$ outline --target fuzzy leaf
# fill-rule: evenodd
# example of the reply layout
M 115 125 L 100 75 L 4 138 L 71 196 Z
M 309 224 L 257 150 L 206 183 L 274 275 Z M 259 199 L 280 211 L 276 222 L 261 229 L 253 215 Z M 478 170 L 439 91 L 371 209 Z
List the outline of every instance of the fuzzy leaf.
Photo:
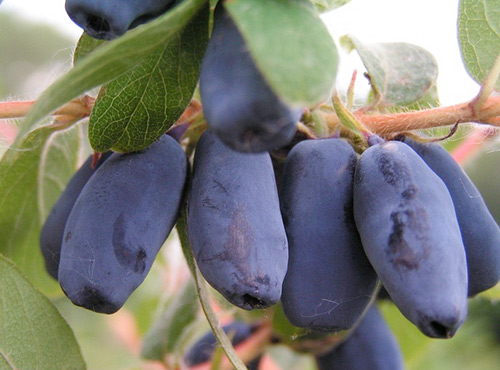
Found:
M 293 106 L 311 106 L 328 99 L 334 86 L 337 70 L 338 56 L 335 44 L 326 27 L 308 1 L 256 0 L 232 0 L 224 3 L 247 44 L 247 46 L 259 69 L 271 87 L 282 100 Z
M 184 29 L 158 48 L 139 65 L 101 88 L 90 118 L 89 133 L 90 143 L 95 151 L 102 152 L 111 149 L 121 152 L 137 151 L 146 148 L 164 134 L 167 129 L 178 120 L 190 101 L 197 84 L 202 57 L 208 41 L 208 27 L 209 11 L 207 3 Z
M 0 317 L 0 369 L 18 370 L 23 369 L 80 370 L 86 369 L 78 344 L 71 329 L 50 301 L 31 285 L 15 267 L 12 263 L 0 256 L 0 306 L 2 310 Z
M 480 84 L 482 84 L 492 67 L 497 57 L 500 53 L 500 2 L 497 0 L 461 0 L 459 8 L 458 29 L 458 36 L 463 62 L 468 72 L 473 79 Z M 500 92 L 500 80 L 496 80 L 495 89 Z
M 438 72 L 438 67 L 435 58 L 426 50 L 418 46 L 406 43 L 387 43 L 363 44 L 353 37 L 347 35 L 342 37 L 341 42 L 347 49 L 356 49 L 366 68 L 370 78 L 371 85 L 374 90 L 379 102 L 388 105 L 395 104 L 399 105 L 416 102 L 430 91 L 436 83 Z
M 96 49 L 100 46 L 106 43 L 106 41 L 93 38 L 89 36 L 84 32 L 79 39 L 75 48 L 73 59 L 73 63 L 74 65 L 78 64 L 81 60 L 92 53 Z

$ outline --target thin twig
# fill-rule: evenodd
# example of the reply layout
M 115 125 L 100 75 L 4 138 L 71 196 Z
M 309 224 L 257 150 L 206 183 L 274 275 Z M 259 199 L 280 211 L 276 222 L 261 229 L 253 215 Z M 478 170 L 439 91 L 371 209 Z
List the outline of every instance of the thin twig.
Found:
M 235 350 L 238 355 L 243 361 L 248 362 L 259 356 L 263 352 L 263 347 L 268 343 L 272 335 L 272 327 L 267 323 L 264 324 L 246 340 L 236 346 Z M 210 362 L 206 362 L 192 367 L 188 370 L 211 370 L 211 366 Z M 233 368 L 226 357 L 223 357 L 220 364 L 222 369 L 228 370 Z
M 222 329 L 219 323 L 219 321 L 210 304 L 207 287 L 205 281 L 200 272 L 191 250 L 187 232 L 187 206 L 185 205 L 181 208 L 181 212 L 176 226 L 179 236 L 182 248 L 197 288 L 199 300 L 203 311 L 211 329 L 220 345 L 221 345 L 227 357 L 236 370 L 246 370 L 247 368 L 235 352 L 235 350 L 226 334 Z
M 477 96 L 472 102 L 473 107 L 472 107 L 474 111 L 479 111 L 486 100 L 492 93 L 494 89 L 500 75 L 500 53 L 496 59 L 492 67 L 483 83 L 482 82 L 481 88 Z
M 68 103 L 53 113 L 52 115 L 57 116 L 61 115 L 77 117 L 78 118 L 83 118 L 90 115 L 95 99 L 89 96 L 84 96 L 83 98 L 74 100 Z M 11 101 L 7 102 L 0 102 L 0 119 L 8 119 L 25 117 L 36 101 Z

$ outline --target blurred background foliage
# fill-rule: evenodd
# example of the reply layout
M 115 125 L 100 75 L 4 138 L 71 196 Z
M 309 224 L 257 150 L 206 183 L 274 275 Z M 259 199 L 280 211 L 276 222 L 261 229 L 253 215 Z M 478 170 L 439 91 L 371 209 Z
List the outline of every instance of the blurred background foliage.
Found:
M 1 10 L 0 15 L 0 100 L 27 100 L 35 98 L 55 79 L 71 67 L 71 60 L 74 43 L 72 39 L 58 31 L 49 25 L 36 23 L 27 20 L 16 14 Z M 10 122 L 0 119 L 0 158 L 16 132 L 14 125 Z
M 166 369 L 162 365 L 140 359 L 141 340 L 153 323 L 157 311 L 171 295 L 178 291 L 180 283 L 187 278 L 187 272 L 177 240 L 169 239 L 148 277 L 119 313 L 108 316 L 96 314 L 74 306 L 61 294 L 52 301 L 73 329 L 81 348 L 89 370 Z M 432 340 L 424 336 L 404 318 L 389 301 L 381 301 L 380 306 L 400 344 L 409 370 L 488 370 L 500 368 L 500 303 L 480 297 L 470 300 L 468 319 L 462 329 L 451 340 Z M 32 23 L 7 12 L 0 12 L 0 100 L 27 99 L 35 97 L 58 76 L 70 68 L 74 45 L 72 40 L 49 26 Z M 500 143 L 496 140 L 489 140 L 465 162 L 465 167 L 479 188 L 496 219 L 500 222 Z M 315 368 L 311 357 L 298 354 L 281 345 L 273 345 L 266 354 L 284 369 L 311 370 Z M 12 123 L 0 120 L 0 141 L 6 141 L 16 132 Z M 208 328 L 200 312 L 197 322 L 199 334 Z M 232 309 L 237 316 L 249 318 L 248 314 Z M 451 141 L 449 148 L 456 147 L 460 140 Z
M 71 39 L 48 25 L 29 22 L 17 15 L 2 11 L 0 16 L 0 99 L 29 95 L 34 97 L 52 80 L 59 74 L 68 69 L 71 64 L 72 49 L 74 45 Z

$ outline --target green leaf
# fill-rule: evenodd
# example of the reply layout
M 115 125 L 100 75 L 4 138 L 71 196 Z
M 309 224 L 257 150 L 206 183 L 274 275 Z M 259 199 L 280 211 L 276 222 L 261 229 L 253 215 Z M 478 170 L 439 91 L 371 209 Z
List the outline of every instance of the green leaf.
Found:
M 406 104 L 396 105 L 387 107 L 387 112 L 404 112 L 420 110 L 428 109 L 440 106 L 440 101 L 437 86 L 433 85 L 425 94 L 416 101 Z M 447 127 L 443 128 L 441 127 L 436 130 L 444 133 L 440 136 L 445 136 L 451 128 Z M 373 93 L 371 99 L 373 100 Z M 456 139 L 456 136 L 453 137 Z
M 47 274 L 39 247 L 39 234 L 43 221 L 76 168 L 78 160 L 77 155 L 83 136 L 82 130 L 78 127 L 59 133 L 54 125 L 42 127 L 30 133 L 20 145 L 18 149 L 10 148 L 5 154 L 0 163 L 0 231 L 0 252 L 12 259 L 17 265 L 37 287 L 47 294 L 53 294 L 61 291 L 56 282 Z
M 350 2 L 352 0 L 310 0 L 314 5 L 317 9 L 318 11 L 323 12 L 329 11 L 335 9 L 344 5 Z
M 64 104 L 91 89 L 114 79 L 137 65 L 161 45 L 163 45 L 181 30 L 208 0 L 184 0 L 174 8 L 155 20 L 129 31 L 123 36 L 98 48 L 95 52 L 80 62 L 70 71 L 45 90 L 29 113 L 20 129 L 18 137 L 22 137 L 31 130 L 36 123 Z
M 273 329 L 273 333 L 279 337 L 280 341 L 286 344 L 291 344 L 299 338 L 307 335 L 309 330 L 303 328 L 299 328 L 294 326 L 290 323 L 286 317 L 281 303 L 278 303 L 275 308 L 272 320 Z
M 0 306 L 2 310 L 0 317 L 0 369 L 25 369 L 78 370 L 86 368 L 78 345 L 71 329 L 50 301 L 32 286 L 15 267 L 12 263 L 0 256 Z
M 434 83 L 426 93 L 417 100 L 407 105 L 406 108 L 410 110 L 419 110 L 428 109 L 440 106 L 440 101 L 437 87 Z
M 332 99 L 332 104 L 339 119 L 341 123 L 356 135 L 359 142 L 362 143 L 366 143 L 366 139 L 363 133 L 366 131 L 362 125 L 357 119 L 352 112 L 347 109 L 343 104 L 341 100 L 338 95 L 334 95 Z
M 316 331 L 306 328 L 299 328 L 292 325 L 285 316 L 281 302 L 274 307 L 274 313 L 272 319 L 272 324 L 273 334 L 278 337 L 280 342 L 299 352 L 311 352 L 320 348 L 327 343 L 330 345 L 340 342 L 349 335 L 351 330 L 345 330 L 331 333 Z
M 497 0 L 461 0 L 459 8 L 458 27 L 458 36 L 463 62 L 468 72 L 473 79 L 480 84 L 482 84 L 492 67 L 496 59 L 500 52 L 500 2 Z M 495 86 L 496 90 L 500 90 L 500 80 L 497 81 Z
M 337 72 L 338 56 L 335 44 L 325 25 L 307 1 L 259 0 L 232 0 L 224 3 L 247 44 L 249 50 L 257 66 L 271 87 L 282 100 L 293 106 L 311 106 L 327 100 L 333 89 Z
M 164 134 L 169 127 L 177 121 L 191 100 L 198 81 L 200 66 L 208 39 L 208 29 L 209 9 L 207 3 L 182 31 L 173 36 L 169 41 L 154 51 L 138 66 L 102 87 L 93 109 L 90 119 L 89 132 L 90 143 L 95 151 L 102 152 L 111 149 L 121 152 L 137 151 L 146 148 Z
M 79 39 L 75 48 L 73 59 L 73 65 L 77 64 L 87 56 L 89 55 L 96 49 L 100 46 L 106 43 L 106 41 L 93 38 L 89 36 L 84 32 Z
M 423 97 L 435 86 L 438 73 L 438 67 L 435 58 L 426 50 L 418 46 L 406 43 L 387 43 L 365 44 L 361 43 L 352 36 L 346 35 L 341 38 L 341 44 L 348 49 L 356 49 L 362 60 L 367 70 L 372 88 L 375 92 L 377 101 L 384 104 L 406 104 L 415 102 Z
M 191 278 L 186 284 L 182 290 L 172 297 L 165 309 L 160 315 L 149 332 L 144 337 L 141 354 L 143 358 L 160 361 L 165 358 L 165 355 L 174 353 L 176 348 L 189 325 L 196 319 L 199 306 L 198 304 L 196 286 Z

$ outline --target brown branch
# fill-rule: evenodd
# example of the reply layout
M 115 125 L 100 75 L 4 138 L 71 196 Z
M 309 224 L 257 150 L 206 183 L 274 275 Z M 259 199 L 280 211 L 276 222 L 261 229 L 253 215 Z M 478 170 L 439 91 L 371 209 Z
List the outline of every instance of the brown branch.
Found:
M 473 105 L 475 100 L 468 102 L 445 107 L 439 107 L 425 110 L 385 114 L 373 113 L 368 113 L 363 109 L 352 112 L 356 119 L 372 132 L 381 135 L 423 129 L 447 126 L 452 126 L 460 123 L 471 122 L 496 126 L 500 127 L 500 96 L 490 96 L 482 105 L 479 110 L 475 110 Z M 340 119 L 335 112 L 323 112 L 325 119 L 331 127 L 340 123 Z
M 484 123 L 487 124 L 494 126 L 499 126 L 500 128 L 500 117 L 494 117 L 485 120 Z
M 365 114 L 361 112 L 355 112 L 355 116 L 366 126 L 375 133 L 382 134 L 437 127 L 447 126 L 466 122 L 487 123 L 486 121 L 490 120 L 491 124 L 499 124 L 497 119 L 500 114 L 500 97 L 490 96 L 484 103 L 479 111 L 475 111 L 473 105 L 469 102 L 446 107 L 440 107 L 426 110 L 389 114 L 379 114 L 375 115 Z
M 352 112 L 356 119 L 372 132 L 380 135 L 446 126 L 467 122 L 472 122 L 500 127 L 500 96 L 490 96 L 478 106 L 476 98 L 471 101 L 446 107 L 441 107 L 424 110 L 384 114 L 367 112 L 365 108 Z M 71 116 L 78 120 L 90 115 L 95 99 L 89 96 L 85 96 L 80 99 L 73 100 L 52 114 L 56 116 Z M 24 117 L 32 106 L 34 101 L 24 102 L 0 102 L 0 119 Z M 326 111 L 320 107 L 319 111 L 328 127 L 337 127 L 341 120 L 333 110 Z M 183 118 L 191 118 L 202 112 L 199 102 L 194 100 L 185 113 Z
M 89 96 L 85 96 L 79 99 L 76 99 L 68 103 L 53 113 L 52 115 L 57 116 L 61 115 L 66 116 L 72 116 L 76 118 L 83 118 L 89 116 L 91 112 L 95 99 Z M 25 117 L 36 101 L 15 101 L 11 102 L 0 102 L 0 119 L 8 119 Z

